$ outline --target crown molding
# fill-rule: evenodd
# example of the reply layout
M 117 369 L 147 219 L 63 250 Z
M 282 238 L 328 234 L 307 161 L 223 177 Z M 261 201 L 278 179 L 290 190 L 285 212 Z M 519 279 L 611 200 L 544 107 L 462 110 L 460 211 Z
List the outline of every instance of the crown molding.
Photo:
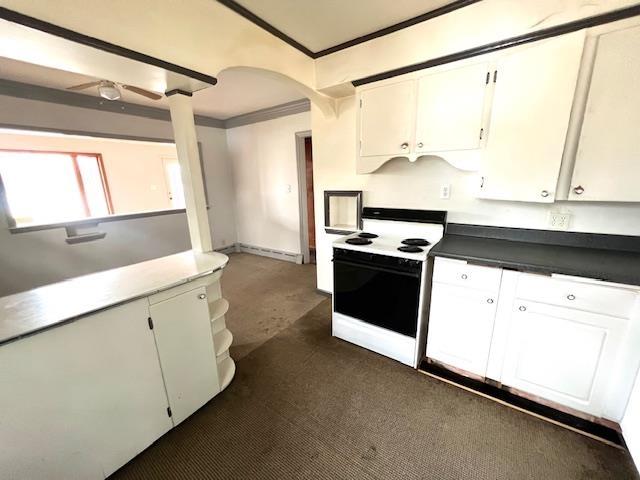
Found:
M 104 112 L 123 114 L 170 122 L 171 118 L 169 110 L 126 102 L 105 100 L 99 97 L 24 83 L 11 80 L 0 79 L 0 95 L 82 108 L 92 109 Z M 194 119 L 196 126 L 225 129 L 273 119 L 308 111 L 310 110 L 310 103 L 308 99 L 303 99 L 232 117 L 226 120 L 195 114 Z
M 240 4 L 235 0 L 216 0 L 220 3 L 233 11 L 286 43 L 311 58 L 316 59 L 379 37 L 384 36 L 414 25 L 451 12 L 478 2 L 481 0 L 455 0 L 441 7 L 417 16 L 373 32 L 352 39 L 330 47 L 314 52 L 302 44 L 286 34 L 273 25 L 258 16 L 245 7 Z
M 225 129 L 233 128 L 250 124 L 274 119 L 286 116 L 305 112 L 310 110 L 310 102 L 307 98 L 298 100 L 248 113 L 229 118 L 224 121 Z
M 105 112 L 124 114 L 164 121 L 171 121 L 170 112 L 160 108 L 126 102 L 105 100 L 99 97 L 45 87 L 0 78 L 0 95 L 59 104 L 64 105 L 97 110 Z M 225 128 L 224 121 L 219 119 L 202 115 L 194 115 L 195 125 L 217 128 Z

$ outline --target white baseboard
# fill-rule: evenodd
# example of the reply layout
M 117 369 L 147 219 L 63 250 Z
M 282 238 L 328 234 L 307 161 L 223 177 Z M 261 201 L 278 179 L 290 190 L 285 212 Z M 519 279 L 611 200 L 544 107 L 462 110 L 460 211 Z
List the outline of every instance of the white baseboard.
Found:
M 240 252 L 250 253 L 252 254 L 264 256 L 276 259 L 283 260 L 299 264 L 302 264 L 303 260 L 303 255 L 298 253 L 293 253 L 260 247 L 255 246 L 242 243 L 238 243 L 236 246 Z
M 232 244 L 232 245 L 221 247 L 214 249 L 214 251 L 225 254 L 235 253 L 239 251 L 237 247 L 237 244 Z

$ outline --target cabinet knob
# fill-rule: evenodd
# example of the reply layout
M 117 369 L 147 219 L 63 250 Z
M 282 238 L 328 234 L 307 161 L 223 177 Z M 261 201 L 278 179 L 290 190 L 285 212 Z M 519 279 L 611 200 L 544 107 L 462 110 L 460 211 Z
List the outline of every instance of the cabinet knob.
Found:
M 200 299 L 206 299 L 206 295 L 204 294 L 199 294 L 198 297 Z
M 524 312 L 525 310 L 526 312 L 526 307 L 522 305 L 520 307 L 519 305 L 519 310 Z
M 567 299 L 570 300 L 575 300 L 576 297 L 574 296 L 576 295 L 570 294 L 568 296 L 567 294 Z
M 404 150 L 408 149 L 409 145 L 409 143 L 407 142 L 405 142 L 400 145 L 400 147 L 403 151 Z
M 541 196 L 545 198 L 549 196 L 549 191 L 545 190 L 542 190 L 541 192 Z
M 573 190 L 573 191 L 576 195 L 580 195 L 584 192 L 584 188 L 582 186 L 578 185 Z
M 493 304 L 494 302 L 495 301 L 491 298 L 488 298 L 487 301 L 488 304 Z
M 422 142 L 418 142 L 420 143 L 417 143 L 417 147 L 419 148 L 423 148 L 424 144 Z
M 467 274 L 462 274 L 461 277 L 464 281 L 465 280 L 468 278 Z

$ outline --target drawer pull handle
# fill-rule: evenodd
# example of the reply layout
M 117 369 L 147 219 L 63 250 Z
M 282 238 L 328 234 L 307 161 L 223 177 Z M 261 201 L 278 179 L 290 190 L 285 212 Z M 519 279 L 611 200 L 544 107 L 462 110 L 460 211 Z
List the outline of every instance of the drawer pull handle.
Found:
M 198 297 L 200 299 L 205 299 L 206 297 L 206 295 L 204 294 L 199 294 Z
M 461 277 L 464 281 L 465 280 L 468 278 L 467 274 L 462 274 Z
M 526 307 L 522 305 L 520 307 L 519 305 L 519 310 L 522 311 L 526 311 Z
M 494 302 L 495 301 L 491 298 L 488 298 L 487 301 L 488 304 L 493 304 Z
M 576 297 L 574 296 L 576 295 L 570 294 L 568 296 L 567 294 L 567 299 L 570 300 L 575 300 Z

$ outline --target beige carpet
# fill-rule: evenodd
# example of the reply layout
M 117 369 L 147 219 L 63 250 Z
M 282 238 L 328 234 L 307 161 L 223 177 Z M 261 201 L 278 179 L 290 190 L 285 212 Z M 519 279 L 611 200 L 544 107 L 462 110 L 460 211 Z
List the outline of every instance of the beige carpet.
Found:
M 240 340 L 246 348 L 262 343 L 237 362 L 237 375 L 229 388 L 115 474 L 112 478 L 125 479 L 484 479 L 500 480 L 531 479 L 639 479 L 627 453 L 425 376 L 405 366 L 330 336 L 330 300 L 325 300 L 294 323 L 271 312 L 282 312 L 275 302 L 271 307 L 245 306 L 255 317 L 233 319 L 236 327 L 256 325 L 280 330 L 275 336 Z M 288 266 L 283 267 L 281 280 L 276 274 L 260 273 L 262 280 L 280 281 L 287 287 L 252 285 L 252 291 L 286 298 L 290 291 Z M 230 287 L 242 292 L 240 275 Z M 292 300 L 287 312 L 304 306 Z M 248 257 L 243 267 L 252 270 L 253 257 Z M 262 298 L 247 296 L 245 302 L 259 302 Z

